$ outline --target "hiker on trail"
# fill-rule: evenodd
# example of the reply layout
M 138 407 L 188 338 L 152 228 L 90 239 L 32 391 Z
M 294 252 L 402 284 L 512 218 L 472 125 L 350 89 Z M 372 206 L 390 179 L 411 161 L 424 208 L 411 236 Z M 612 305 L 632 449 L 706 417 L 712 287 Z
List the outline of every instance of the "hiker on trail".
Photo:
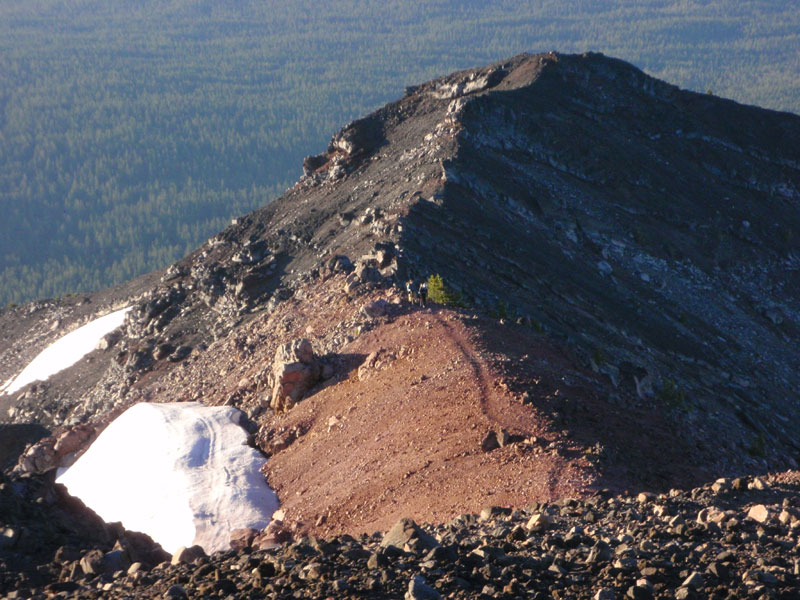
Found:
M 428 289 L 427 282 L 423 280 L 419 287 L 418 294 L 421 307 L 425 307 L 427 303 Z
M 413 281 L 409 279 L 406 283 L 406 290 L 409 304 L 414 304 L 415 298 L 415 294 L 413 288 Z

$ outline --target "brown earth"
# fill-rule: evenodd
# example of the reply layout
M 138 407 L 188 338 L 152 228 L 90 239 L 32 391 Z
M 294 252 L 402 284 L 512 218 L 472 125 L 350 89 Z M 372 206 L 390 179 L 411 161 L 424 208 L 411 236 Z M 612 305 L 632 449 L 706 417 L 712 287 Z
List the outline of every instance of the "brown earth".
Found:
M 318 279 L 268 313 L 258 314 L 241 324 L 234 335 L 225 336 L 174 367 L 159 363 L 129 390 L 130 403 L 190 401 L 238 406 L 250 415 L 258 429 L 257 441 L 271 455 L 264 469 L 293 529 L 321 534 L 360 533 L 388 529 L 399 517 L 410 516 L 421 522 L 444 522 L 464 512 L 476 512 L 488 505 L 524 507 L 534 502 L 587 495 L 600 488 L 662 490 L 675 485 L 692 485 L 710 476 L 694 468 L 698 449 L 687 446 L 670 419 L 653 404 L 614 387 L 606 377 L 583 367 L 551 336 L 528 326 L 433 305 L 424 309 L 403 303 L 396 288 L 363 288 L 346 294 L 343 274 Z M 278 345 L 299 337 L 309 337 L 322 361 L 334 367 L 334 374 L 286 414 L 276 415 L 264 410 L 270 388 L 265 378 Z M 506 446 L 484 453 L 480 444 L 490 430 L 513 436 Z M 359 308 L 376 299 L 387 299 L 388 314 L 377 318 L 366 318 Z M 288 447 L 276 451 L 270 442 L 283 438 Z M 109 413 L 106 422 L 121 412 L 127 404 Z
M 592 481 L 586 459 L 571 460 L 554 449 L 546 450 L 548 426 L 542 414 L 522 405 L 512 394 L 499 388 L 486 359 L 473 348 L 467 328 L 453 312 L 433 308 L 402 315 L 348 345 L 344 352 L 363 355 L 379 352 L 376 366 L 352 371 L 346 380 L 325 389 L 275 421 L 275 427 L 309 427 L 307 433 L 267 462 L 268 480 L 279 496 L 290 521 L 301 521 L 316 533 L 369 532 L 388 529 L 400 517 L 411 515 L 422 521 L 441 522 L 489 504 L 523 506 L 535 501 L 583 492 Z M 487 453 L 481 450 L 481 441 L 490 429 L 507 431 L 521 441 Z M 521 442 L 532 437 L 538 441 L 530 443 Z
M 463 512 L 476 512 L 488 505 L 522 507 L 567 496 L 585 496 L 600 488 L 662 490 L 675 485 L 692 485 L 710 476 L 695 469 L 697 448 L 687 447 L 672 421 L 653 404 L 614 387 L 608 378 L 582 366 L 553 337 L 529 326 L 434 305 L 424 309 L 402 302 L 398 289 L 364 286 L 351 293 L 345 292 L 345 275 L 322 276 L 270 311 L 254 315 L 229 334 L 177 365 L 162 361 L 130 388 L 128 402 L 107 414 L 105 423 L 135 402 L 197 401 L 237 406 L 250 415 L 258 429 L 257 441 L 271 455 L 264 470 L 270 484 L 277 493 L 291 529 L 318 534 L 356 534 L 388 529 L 399 517 L 410 516 L 420 522 L 444 522 Z M 264 409 L 270 388 L 265 378 L 278 345 L 299 337 L 310 338 L 319 357 L 335 371 L 287 414 L 275 415 Z M 506 446 L 484 453 L 480 444 L 490 430 L 512 436 Z M 388 314 L 370 319 L 359 309 L 377 299 L 387 300 Z M 289 446 L 278 450 L 270 442 L 282 439 Z
M 583 383 L 564 384 L 565 373 L 575 373 L 575 368 L 542 334 L 491 319 L 471 319 L 449 310 L 436 307 L 405 312 L 349 344 L 343 351 L 359 357 L 378 352 L 376 365 L 351 371 L 346 381 L 327 387 L 273 422 L 274 429 L 307 431 L 290 446 L 269 459 L 266 469 L 270 484 L 278 494 L 288 522 L 296 528 L 322 535 L 388 530 L 403 515 L 431 523 L 444 522 L 461 513 L 476 512 L 489 505 L 524 507 L 535 501 L 547 501 L 570 496 L 584 496 L 603 486 L 643 488 L 698 477 L 679 441 L 671 440 L 663 416 L 640 408 L 608 414 L 609 406 L 596 397 L 603 384 L 587 373 Z M 555 428 L 552 405 L 562 396 L 581 406 L 583 419 L 570 420 L 568 429 Z M 514 442 L 487 453 L 480 448 L 486 432 L 507 430 Z M 612 448 L 615 456 L 599 458 L 594 451 L 601 438 Z M 520 389 L 532 390 L 532 404 L 522 404 Z M 495 355 L 486 349 L 496 344 L 504 347 L 505 355 Z

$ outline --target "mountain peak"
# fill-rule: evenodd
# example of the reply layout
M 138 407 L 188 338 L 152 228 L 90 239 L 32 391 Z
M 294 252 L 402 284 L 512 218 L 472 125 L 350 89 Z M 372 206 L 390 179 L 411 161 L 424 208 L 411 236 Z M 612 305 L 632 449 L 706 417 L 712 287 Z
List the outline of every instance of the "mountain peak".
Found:
M 542 495 L 583 490 L 605 483 L 660 486 L 697 482 L 701 474 L 728 475 L 796 465 L 798 372 L 800 232 L 800 118 L 678 89 L 618 60 L 598 54 L 568 55 L 550 53 L 518 56 L 490 66 L 460 72 L 409 88 L 402 98 L 342 128 L 322 153 L 305 159 L 302 178 L 280 198 L 242 218 L 166 271 L 89 298 L 89 304 L 70 301 L 3 311 L 0 321 L 9 341 L 0 361 L 2 381 L 22 368 L 20 361 L 56 338 L 61 327 L 111 304 L 133 306 L 123 330 L 76 366 L 1 400 L 13 423 L 40 423 L 55 429 L 89 422 L 101 430 L 111 415 L 134 402 L 192 400 L 238 406 L 250 416 L 264 450 L 277 440 L 288 471 L 316 460 L 304 454 L 344 427 L 340 442 L 356 444 L 360 405 L 378 414 L 411 420 L 424 411 L 430 421 L 457 422 L 446 414 L 458 382 L 470 381 L 481 427 L 510 428 L 509 433 L 604 459 L 581 465 L 591 483 L 568 475 L 577 464 L 551 457 L 557 475 L 582 484 L 539 486 Z M 267 395 L 275 390 L 273 358 L 282 344 L 308 337 L 330 376 L 285 416 L 270 413 Z M 438 274 L 468 308 L 421 310 L 402 302 L 402 283 Z M 437 453 L 431 430 L 408 460 Z M 350 473 L 352 452 L 338 452 L 341 462 L 328 467 Z M 360 378 L 362 364 L 398 375 Z M 279 497 L 299 485 L 275 475 Z M 423 389 L 433 405 L 401 401 Z M 442 505 L 426 494 L 428 514 L 441 516 Z M 452 452 L 437 468 L 468 449 L 445 444 Z M 370 521 L 392 517 L 381 504 Z M 342 497 L 340 526 L 351 505 Z M 317 441 L 292 444 L 312 431 Z M 467 435 L 442 426 L 440 435 Z M 373 441 L 357 439 L 377 453 Z M 478 493 L 469 502 L 489 501 Z

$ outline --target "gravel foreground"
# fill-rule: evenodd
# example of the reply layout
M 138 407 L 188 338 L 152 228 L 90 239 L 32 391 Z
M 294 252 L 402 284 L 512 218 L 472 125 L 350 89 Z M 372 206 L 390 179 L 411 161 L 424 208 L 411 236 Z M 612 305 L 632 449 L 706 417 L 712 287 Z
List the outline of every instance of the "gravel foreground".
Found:
M 206 556 L 191 549 L 170 558 L 146 537 L 100 521 L 44 478 L 3 479 L 0 486 L 0 592 L 7 598 L 440 598 L 594 598 L 598 599 L 697 598 L 800 598 L 800 482 L 800 472 L 788 472 L 770 476 L 723 479 L 690 491 L 673 490 L 665 494 L 613 495 L 603 492 L 586 499 L 565 499 L 546 505 L 535 504 L 522 510 L 486 506 L 479 514 L 464 514 L 443 525 L 417 525 L 410 519 L 402 519 L 388 533 L 327 539 L 305 538 L 267 549 L 245 548 Z

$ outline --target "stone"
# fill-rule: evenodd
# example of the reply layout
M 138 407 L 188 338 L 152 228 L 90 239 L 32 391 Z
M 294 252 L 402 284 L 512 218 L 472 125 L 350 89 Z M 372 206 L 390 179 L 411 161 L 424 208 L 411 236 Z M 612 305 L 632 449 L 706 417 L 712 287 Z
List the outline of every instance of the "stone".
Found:
M 315 358 L 311 342 L 303 337 L 279 346 L 273 360 L 271 380 L 272 391 L 270 405 L 273 410 L 277 413 L 285 412 L 305 396 L 309 389 L 319 381 L 321 373 L 320 363 Z
M 291 532 L 285 528 L 282 520 L 278 519 L 273 516 L 272 520 L 262 533 L 257 535 L 252 542 L 253 549 L 260 550 L 271 548 L 291 541 L 292 537 Z
M 380 546 L 386 548 L 391 546 L 402 550 L 406 544 L 418 539 L 421 546 L 424 550 L 429 550 L 439 545 L 435 538 L 423 530 L 410 518 L 401 518 L 384 536 Z
M 13 548 L 17 541 L 19 537 L 19 533 L 16 529 L 9 527 L 0 530 L 0 549 L 8 549 Z
M 512 511 L 510 508 L 495 506 L 490 506 L 482 509 L 482 510 L 479 516 L 479 521 L 486 521 L 496 519 L 501 517 L 510 515 Z
M 250 528 L 242 528 L 231 531 L 230 544 L 232 550 L 240 551 L 251 547 L 254 540 L 259 532 Z
M 698 571 L 693 571 L 683 582 L 681 587 L 686 587 L 692 589 L 701 589 L 704 585 L 704 580 L 702 576 Z
M 727 478 L 719 478 L 713 483 L 711 487 L 712 491 L 716 494 L 723 494 L 728 492 L 733 489 L 732 480 Z
M 169 355 L 168 360 L 171 362 L 180 362 L 192 353 L 192 347 L 184 345 L 180 345 Z
M 379 283 L 384 279 L 378 268 L 370 265 L 359 265 L 354 272 L 357 277 L 364 283 Z
M 188 599 L 188 595 L 185 588 L 183 586 L 176 584 L 172 584 L 167 590 L 164 594 L 163 599 L 176 600 Z
M 102 566 L 103 572 L 110 573 L 118 571 L 126 571 L 131 566 L 131 562 L 130 558 L 125 550 L 113 550 L 103 555 Z
M 327 261 L 327 265 L 328 269 L 333 272 L 341 272 L 348 273 L 353 271 L 354 267 L 350 259 L 344 255 L 336 255 Z
M 89 426 L 77 426 L 61 434 L 57 438 L 53 448 L 57 456 L 63 456 L 77 451 L 84 445 L 94 432 L 94 428 Z
M 526 526 L 529 531 L 534 531 L 539 532 L 544 531 L 550 527 L 553 522 L 551 518 L 544 513 L 537 513 L 530 518 Z
M 410 580 L 407 593 L 405 595 L 405 600 L 441 600 L 441 595 L 434 588 L 427 584 L 426 580 L 420 575 L 414 575 Z
M 749 483 L 748 488 L 750 489 L 762 491 L 769 489 L 771 487 L 767 481 L 760 477 L 754 477 L 752 481 Z
M 170 344 L 166 343 L 163 343 L 156 346 L 153 352 L 153 356 L 155 360 L 162 360 L 168 357 L 174 351 L 174 347 Z
M 387 315 L 388 303 L 383 298 L 375 301 L 367 303 L 362 307 L 361 312 L 366 316 L 370 318 L 375 318 Z
M 723 563 L 714 561 L 709 564 L 706 571 L 718 579 L 725 580 L 729 578 L 730 574 L 730 569 Z
M 384 567 L 389 563 L 385 555 L 381 552 L 375 552 L 370 555 L 367 562 L 367 567 L 372 570 L 375 570 L 379 568 Z
M 492 430 L 490 430 L 483 439 L 481 443 L 481 448 L 483 452 L 489 452 L 496 449 L 500 447 L 499 441 L 498 441 L 496 433 Z
M 344 291 L 349 294 L 353 293 L 357 289 L 362 286 L 362 282 L 359 278 L 355 273 L 351 273 L 346 277 L 344 287 Z
M 501 429 L 499 433 L 495 435 L 501 448 L 508 445 L 512 442 L 512 437 L 510 433 L 505 429 Z
M 197 544 L 188 548 L 186 547 L 179 547 L 172 556 L 170 561 L 172 565 L 175 565 L 183 563 L 190 563 L 200 558 L 204 558 L 207 556 L 203 548 Z
M 681 586 L 677 589 L 675 593 L 675 600 L 687 600 L 691 597 L 692 593 L 690 588 Z
M 103 552 L 98 549 L 92 549 L 83 556 L 80 561 L 80 567 L 85 575 L 95 575 L 100 574 L 103 570 L 103 559 L 104 557 Z
M 669 507 L 665 505 L 656 505 L 653 509 L 654 515 L 661 518 L 670 517 L 671 515 L 671 511 Z
M 611 548 L 608 543 L 602 540 L 598 540 L 591 549 L 586 561 L 589 563 L 609 562 L 613 557 L 613 553 Z
M 594 600 L 616 600 L 616 596 L 613 590 L 606 588 L 600 588 L 594 595 L 592 598 Z
M 772 515 L 772 511 L 763 504 L 759 504 L 753 506 L 748 510 L 747 517 L 760 523 L 765 523 L 771 519 Z
M 696 519 L 696 522 L 700 524 L 715 523 L 719 523 L 725 518 L 725 514 L 719 509 L 713 506 L 709 506 L 700 510 Z
M 626 597 L 632 600 L 649 600 L 653 598 L 653 594 L 652 587 L 641 586 L 637 584 L 629 587 L 626 593 Z
M 357 372 L 357 376 L 360 381 L 366 380 L 374 370 L 381 368 L 382 359 L 387 354 L 385 349 L 381 348 L 370 353 L 359 367 Z

